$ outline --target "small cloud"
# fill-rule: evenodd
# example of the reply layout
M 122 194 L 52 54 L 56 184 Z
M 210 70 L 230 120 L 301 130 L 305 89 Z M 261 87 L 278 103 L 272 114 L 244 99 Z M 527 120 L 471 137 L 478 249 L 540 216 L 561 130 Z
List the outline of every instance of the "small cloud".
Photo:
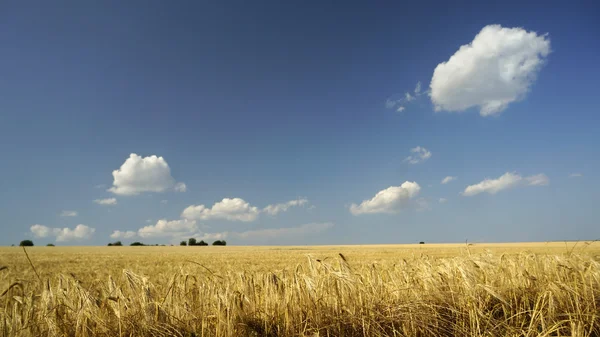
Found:
M 415 98 L 415 96 L 413 96 L 408 92 L 406 92 L 405 95 L 405 100 L 406 102 L 410 102 L 414 100 Z
M 447 201 L 447 199 L 445 198 L 439 198 L 439 203 L 446 203 Z
M 115 198 L 106 198 L 104 199 L 96 199 L 95 198 L 94 203 L 101 205 L 116 205 L 117 203 L 117 199 Z
M 191 235 L 197 231 L 198 227 L 195 220 L 180 219 L 182 220 L 170 220 L 162 219 L 157 221 L 155 225 L 151 225 L 140 228 L 137 233 L 140 237 L 144 238 L 161 237 L 176 237 L 187 236 Z
M 417 199 L 416 198 L 417 211 L 421 212 L 423 211 L 427 211 L 431 210 L 431 207 L 429 202 L 426 198 L 422 197 Z
M 135 237 L 138 234 L 134 231 L 124 231 L 115 230 L 110 236 L 111 238 L 116 239 L 127 239 Z
M 543 174 L 539 174 L 523 178 L 519 174 L 507 172 L 496 179 L 486 179 L 477 184 L 468 186 L 462 193 L 463 196 L 473 196 L 482 193 L 495 194 L 503 190 L 505 190 L 519 186 L 542 186 L 550 184 L 547 176 Z
M 403 208 L 407 206 L 409 202 L 409 200 L 417 196 L 420 190 L 420 186 L 415 182 L 406 181 L 401 186 L 392 186 L 386 189 L 379 191 L 373 198 L 363 201 L 360 205 L 352 204 L 349 209 L 353 215 L 380 213 L 389 213 L 387 214 L 398 213 Z
M 421 89 L 421 82 L 419 81 L 416 85 L 415 90 L 414 88 L 414 93 L 418 95 L 419 93 L 420 95 Z
M 310 205 L 307 209 L 308 211 L 312 211 L 316 209 L 317 207 L 314 205 Z
M 579 173 L 572 173 L 568 176 L 571 178 L 583 177 L 583 174 Z
M 441 184 L 447 184 L 457 179 L 457 177 L 455 176 L 446 176 L 441 182 Z
M 256 220 L 260 212 L 258 208 L 249 204 L 249 203 L 240 198 L 225 198 L 221 201 L 216 203 L 210 208 L 203 205 L 194 205 L 188 206 L 182 213 L 180 217 L 191 220 L 199 220 L 222 219 L 233 221 L 239 221 L 248 222 Z
M 148 219 L 144 221 L 147 223 L 151 223 L 152 221 L 152 219 Z
M 430 151 L 423 147 L 418 146 L 416 147 L 411 149 L 410 152 L 414 154 L 409 156 L 403 160 L 408 162 L 411 164 L 417 164 L 425 161 L 430 158 L 432 154 Z
M 389 109 L 393 108 L 398 102 L 393 100 L 387 99 L 385 105 L 386 108 Z
M 174 190 L 177 192 L 185 192 L 187 191 L 187 187 L 185 183 L 179 182 L 175 185 Z
M 160 203 L 163 204 L 167 204 L 168 202 L 168 200 L 161 200 Z
M 34 237 L 39 238 L 44 238 L 49 236 L 51 232 L 51 230 L 49 227 L 38 224 L 37 224 L 30 226 L 30 230 Z
M 405 108 L 404 106 L 400 106 L 397 108 L 397 112 L 402 112 L 406 109 Z
M 57 242 L 73 241 L 75 240 L 90 239 L 93 234 L 95 233 L 95 229 L 85 225 L 79 223 L 74 229 L 66 228 L 54 228 L 53 233 L 56 237 Z
M 286 212 L 289 208 L 294 207 L 298 207 L 306 205 L 308 202 L 308 200 L 303 198 L 298 198 L 300 199 L 293 200 L 283 203 L 269 205 L 264 208 L 263 211 L 264 212 L 268 214 L 273 216 L 276 215 L 281 212 Z
M 76 211 L 63 210 L 60 215 L 62 217 L 76 217 L 78 214 L 78 212 Z

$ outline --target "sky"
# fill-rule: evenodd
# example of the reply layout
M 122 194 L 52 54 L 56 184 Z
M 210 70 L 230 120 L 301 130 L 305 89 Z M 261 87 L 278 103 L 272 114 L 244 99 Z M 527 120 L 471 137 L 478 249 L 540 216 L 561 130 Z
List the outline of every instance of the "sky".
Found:
M 119 240 L 125 243 L 174 244 L 191 237 L 208 241 L 223 239 L 231 245 L 381 244 L 427 242 L 494 242 L 598 239 L 600 139 L 597 95 L 600 5 L 590 0 L 542 4 L 526 1 L 490 2 L 372 2 L 202 1 L 136 1 L 66 2 L 21 1 L 1 4 L 0 17 L 0 245 L 12 245 L 29 238 L 39 245 L 102 245 Z

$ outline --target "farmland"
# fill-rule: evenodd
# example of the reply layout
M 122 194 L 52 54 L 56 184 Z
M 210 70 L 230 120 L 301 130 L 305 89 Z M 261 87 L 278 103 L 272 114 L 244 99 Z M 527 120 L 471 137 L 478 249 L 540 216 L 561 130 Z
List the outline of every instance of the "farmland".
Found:
M 362 246 L 229 247 L 34 247 L 27 249 L 28 257 L 20 247 L 0 247 L 0 336 L 442 336 L 600 336 L 600 242 L 554 243 L 384 245 Z

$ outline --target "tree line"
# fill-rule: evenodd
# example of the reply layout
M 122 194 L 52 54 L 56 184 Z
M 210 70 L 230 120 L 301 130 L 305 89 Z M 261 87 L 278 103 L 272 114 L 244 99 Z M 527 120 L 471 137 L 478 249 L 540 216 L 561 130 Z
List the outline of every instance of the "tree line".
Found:
M 195 238 L 191 238 L 187 241 L 181 241 L 180 244 L 182 246 L 208 246 L 209 244 L 202 240 L 198 242 Z M 141 242 L 131 242 L 130 246 L 167 246 L 161 243 L 161 245 L 157 244 L 151 245 L 153 244 L 145 244 Z M 24 240 L 20 242 L 19 246 L 30 247 L 34 246 L 33 240 Z M 226 246 L 226 240 L 217 240 L 212 243 L 213 246 Z M 116 242 L 108 243 L 107 247 L 108 246 L 123 246 L 122 241 L 116 241 Z M 50 243 L 46 246 L 56 246 Z

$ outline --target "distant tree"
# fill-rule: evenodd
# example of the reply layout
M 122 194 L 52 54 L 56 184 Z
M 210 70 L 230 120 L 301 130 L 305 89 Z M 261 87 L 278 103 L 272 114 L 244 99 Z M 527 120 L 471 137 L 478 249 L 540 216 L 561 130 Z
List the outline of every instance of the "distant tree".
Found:
M 54 247 L 55 245 L 51 243 L 49 243 L 45 246 L 50 247 Z
M 195 238 L 189 238 L 188 242 L 188 246 L 195 246 L 196 244 L 197 243 Z
M 185 241 L 181 241 L 180 244 L 180 246 L 187 246 L 187 242 Z
M 426 242 L 423 241 L 419 242 L 419 244 L 426 244 L 424 243 Z
M 199 246 L 208 246 L 209 244 L 202 240 L 196 244 Z
M 212 245 L 215 246 L 226 246 L 226 241 L 224 240 L 217 240 L 215 241 L 214 241 Z
M 25 246 L 27 247 L 34 246 L 34 245 L 33 241 L 29 240 L 24 240 L 20 242 L 19 246 Z
M 109 243 L 108 246 L 122 246 L 122 242 L 121 241 L 117 241 L 113 243 Z
M 113 246 L 113 244 L 112 243 L 108 243 L 107 247 L 108 246 Z
M 144 246 L 146 245 L 140 242 L 134 242 L 129 245 L 131 246 Z

